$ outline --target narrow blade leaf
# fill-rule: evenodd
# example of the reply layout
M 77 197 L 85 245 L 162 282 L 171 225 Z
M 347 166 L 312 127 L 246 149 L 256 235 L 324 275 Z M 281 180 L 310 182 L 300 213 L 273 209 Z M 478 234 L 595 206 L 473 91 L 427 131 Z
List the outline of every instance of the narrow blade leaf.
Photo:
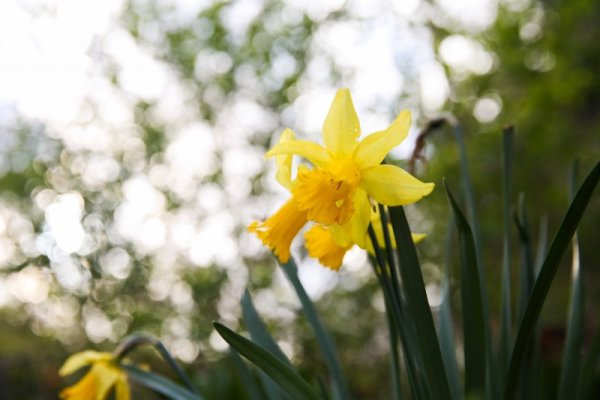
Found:
M 424 283 L 416 250 L 408 223 L 402 207 L 390 207 L 389 212 L 398 249 L 398 256 L 400 263 L 400 272 L 403 282 L 403 287 L 407 303 L 407 307 L 411 312 L 411 318 L 414 324 L 417 343 L 421 354 L 428 388 L 432 398 L 447 399 L 452 398 L 437 336 L 425 289 Z
M 267 327 L 259 315 L 252 301 L 249 291 L 245 290 L 244 294 L 241 301 L 243 318 L 245 324 L 250 334 L 253 341 L 268 351 L 290 367 L 292 367 L 292 364 L 268 331 Z M 285 394 L 277 384 L 263 372 L 259 370 L 259 375 L 264 387 L 269 400 L 280 400 L 284 398 Z
M 213 322 L 213 326 L 226 342 L 242 355 L 252 362 L 264 372 L 294 399 L 301 400 L 308 400 L 321 399 L 316 392 L 307 382 L 303 380 L 297 372 L 278 358 L 266 350 L 249 340 L 217 322 Z
M 508 400 L 515 398 L 517 382 L 527 348 L 533 336 L 537 322 L 547 295 L 561 260 L 568 247 L 578 225 L 600 179 L 600 161 L 595 166 L 580 187 L 571 203 L 555 237 L 554 238 L 536 281 L 525 312 L 521 321 L 514 348 L 513 348 L 504 397 Z
M 244 388 L 250 400 L 263 400 L 263 397 L 260 392 L 259 386 L 256 380 L 251 371 L 236 351 L 232 349 L 230 352 L 230 356 L 242 382 Z
M 245 324 L 251 336 L 253 341 L 270 352 L 286 364 L 291 367 L 292 364 L 285 354 L 267 330 L 266 326 L 260 317 L 252 301 L 249 291 L 245 290 L 241 301 L 243 318 Z
M 334 342 L 318 315 L 313 303 L 310 299 L 298 277 L 296 264 L 291 258 L 288 263 L 281 265 L 287 277 L 294 288 L 302 305 L 303 311 L 315 335 L 319 347 L 333 379 L 334 387 L 334 399 L 351 399 L 350 394 L 341 367 Z
M 461 397 L 461 383 L 456 354 L 456 349 L 454 337 L 454 327 L 452 315 L 451 298 L 451 268 L 452 250 L 454 246 L 453 241 L 455 235 L 455 231 L 453 223 L 453 217 L 448 224 L 445 255 L 445 274 L 443 284 L 443 296 L 438 315 L 439 321 L 439 330 L 438 334 L 443 358 L 448 375 L 448 379 L 453 398 L 458 399 Z
M 488 363 L 488 386 L 486 392 L 486 399 L 501 399 L 500 392 L 501 387 L 500 383 L 497 363 L 493 352 L 491 330 L 490 324 L 486 269 L 484 265 L 480 224 L 477 210 L 474 190 L 472 180 L 470 174 L 469 165 L 463 133 L 460 125 L 456 121 L 452 121 L 454 136 L 459 149 L 462 190 L 466 204 L 466 208 L 471 225 L 474 239 L 481 286 L 483 295 L 482 302 L 486 333 L 486 352 Z
M 485 392 L 486 371 L 485 325 L 482 306 L 482 294 L 478 271 L 475 246 L 471 229 L 469 224 L 459 207 L 445 181 L 444 182 L 447 195 L 453 211 L 458 231 L 461 272 L 461 294 L 463 314 L 464 353 L 465 363 L 465 392 L 467 397 L 472 395 L 480 396 Z

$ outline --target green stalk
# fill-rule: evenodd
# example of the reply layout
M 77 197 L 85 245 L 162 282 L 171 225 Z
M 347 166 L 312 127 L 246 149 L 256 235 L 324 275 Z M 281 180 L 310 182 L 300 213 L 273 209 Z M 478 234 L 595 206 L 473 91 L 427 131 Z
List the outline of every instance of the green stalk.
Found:
M 139 345 L 151 345 L 156 349 L 169 366 L 178 376 L 192 393 L 198 395 L 196 388 L 192 384 L 187 375 L 175 360 L 170 353 L 162 343 L 161 341 L 149 335 L 141 333 L 135 333 L 125 338 L 121 344 L 115 349 L 114 353 L 118 361 L 122 359 L 131 351 Z
M 129 378 L 133 381 L 143 386 L 153 390 L 173 400 L 203 400 L 203 398 L 198 394 L 188 390 L 176 384 L 170 380 L 160 375 L 147 371 L 145 371 L 134 366 L 125 364 L 121 366 L 126 372 Z

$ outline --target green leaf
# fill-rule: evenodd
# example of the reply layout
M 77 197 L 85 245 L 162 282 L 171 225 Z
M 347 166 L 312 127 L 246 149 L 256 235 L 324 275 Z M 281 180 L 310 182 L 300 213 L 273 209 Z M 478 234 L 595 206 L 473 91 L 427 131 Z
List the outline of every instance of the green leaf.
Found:
M 250 400 L 262 400 L 265 398 L 261 394 L 260 389 L 251 371 L 236 351 L 232 349 L 230 352 L 230 356 L 233 362 L 235 368 L 238 372 L 244 388 Z
M 404 312 L 405 307 L 402 297 L 395 297 L 392 289 L 385 257 L 375 234 L 371 223 L 368 228 L 368 233 L 374 248 L 375 257 L 370 257 L 371 264 L 378 280 L 384 296 L 386 310 L 386 314 L 395 326 L 395 330 L 399 335 L 404 351 L 402 352 L 404 356 L 408 382 L 414 399 L 427 399 L 427 389 L 423 381 L 421 364 L 422 365 L 419 349 L 418 349 L 412 324 L 409 323 Z
M 482 294 L 477 265 L 476 252 L 471 227 L 459 207 L 445 181 L 444 182 L 447 196 L 453 211 L 458 232 L 461 273 L 461 294 L 463 319 L 465 378 L 465 393 L 467 397 L 471 395 L 481 395 L 485 392 L 486 374 L 485 325 L 482 306 Z
M 255 308 L 248 290 L 245 291 L 241 301 L 243 318 L 246 326 L 250 334 L 253 341 L 268 351 L 290 367 L 293 367 L 290 361 L 270 334 Z M 261 371 L 260 376 L 262 382 L 267 393 L 267 397 L 271 400 L 281 400 L 285 395 L 279 386 L 270 378 Z
M 462 191 L 465 199 L 467 213 L 471 224 L 475 245 L 477 260 L 477 264 L 479 269 L 480 285 L 483 293 L 482 306 L 485 324 L 486 352 L 488 363 L 487 367 L 488 371 L 488 376 L 486 394 L 488 399 L 499 399 L 501 386 L 499 380 L 499 374 L 492 343 L 492 339 L 490 323 L 486 270 L 482 255 L 482 238 L 474 191 L 469 169 L 468 159 L 464 140 L 464 136 L 460 124 L 455 121 L 450 121 L 453 128 L 453 133 L 459 149 Z
M 390 367 L 392 383 L 392 400 L 402 400 L 401 372 L 398 342 L 398 332 L 390 314 L 386 312 L 387 316 L 390 347 Z
M 511 220 L 512 178 L 513 144 L 514 130 L 512 126 L 503 129 L 503 170 L 502 181 L 503 193 L 502 197 L 503 203 L 503 243 L 502 264 L 501 287 L 501 318 L 499 354 L 501 373 L 502 371 L 502 381 L 505 382 L 509 363 L 512 339 L 511 287 L 511 255 L 512 257 L 510 236 L 511 226 Z
M 193 393 L 185 388 L 162 376 L 151 372 L 145 371 L 131 365 L 122 365 L 122 367 L 126 372 L 131 380 L 139 384 L 155 391 L 174 400 L 200 400 L 204 399 L 200 395 Z
M 321 399 L 313 388 L 305 381 L 300 376 L 297 372 L 288 365 L 272 354 L 251 341 L 234 332 L 225 326 L 217 322 L 213 322 L 213 326 L 226 342 L 230 344 L 235 350 L 252 362 L 264 372 L 272 379 L 293 398 L 299 400 L 304 400 Z
M 524 193 L 519 194 L 518 207 L 515 211 L 513 216 L 517 229 L 520 247 L 521 259 L 521 263 L 519 273 L 519 318 L 522 318 L 524 312 L 534 283 L 534 272 L 531 248 L 531 239 L 525 206 Z
M 334 399 L 351 399 L 350 394 L 341 367 L 334 342 L 329 333 L 324 326 L 313 304 L 298 277 L 297 271 L 297 267 L 292 258 L 288 263 L 282 265 L 283 270 L 295 290 L 302 305 L 303 311 L 315 335 L 320 350 L 326 364 L 332 376 L 334 387 Z
M 568 316 L 567 335 L 561 372 L 558 400 L 566 400 L 572 397 L 572 393 L 573 387 L 576 387 L 581 364 L 581 350 L 583 342 L 584 318 L 584 287 L 582 277 L 582 270 L 580 262 L 580 252 L 577 233 L 576 231 L 572 241 L 572 275 L 571 296 Z M 570 186 L 570 198 L 574 195 L 576 184 L 577 164 L 575 164 L 572 171 Z
M 508 400 L 515 398 L 517 382 L 527 348 L 533 336 L 538 319 L 543 305 L 561 260 L 568 247 L 578 225 L 600 179 L 600 161 L 595 166 L 580 187 L 571 203 L 555 237 L 554 238 L 536 281 L 524 315 L 521 321 L 514 348 L 513 348 L 504 397 Z
M 457 399 L 461 397 L 461 383 L 457 360 L 456 359 L 456 348 L 454 338 L 454 327 L 452 315 L 451 298 L 451 260 L 452 250 L 454 246 L 452 242 L 455 234 L 455 230 L 451 220 L 447 230 L 445 257 L 445 271 L 443 283 L 443 296 L 438 315 L 439 330 L 438 334 L 443 358 L 448 375 L 448 379 L 453 398 Z
M 533 289 L 534 281 L 534 271 L 531 250 L 531 242 L 524 200 L 524 194 L 521 192 L 518 202 L 518 206 L 513 215 L 517 229 L 519 239 L 521 259 L 521 263 L 519 273 L 519 290 L 518 317 L 522 318 L 524 314 L 530 294 Z M 539 385 L 539 349 L 539 333 L 537 332 L 532 347 L 528 348 L 527 353 L 524 359 L 524 366 L 520 380 L 520 386 L 519 390 L 524 398 L 536 398 L 536 392 Z
M 536 278 L 539 274 L 541 268 L 543 264 L 547 249 L 548 233 L 548 220 L 547 216 L 543 215 L 540 221 L 536 253 L 535 264 L 535 269 L 534 274 Z
M 246 289 L 244 292 L 241 302 L 244 322 L 254 342 L 267 350 L 286 364 L 291 367 L 292 365 L 290 361 L 270 334 L 255 308 L 248 290 Z
M 404 292 L 406 297 L 407 307 L 411 312 L 411 320 L 415 328 L 416 340 L 422 359 L 426 379 L 426 383 L 432 398 L 441 399 L 452 399 L 449 387 L 437 335 L 427 297 L 415 246 L 411 236 L 411 232 L 402 207 L 390 207 L 389 212 L 398 249 L 398 258 L 400 262 L 400 272 L 402 279 Z

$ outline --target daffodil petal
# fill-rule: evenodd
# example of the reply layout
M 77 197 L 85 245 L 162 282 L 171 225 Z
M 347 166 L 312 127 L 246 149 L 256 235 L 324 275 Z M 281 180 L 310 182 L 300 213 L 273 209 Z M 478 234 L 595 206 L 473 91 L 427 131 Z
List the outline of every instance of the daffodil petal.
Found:
M 333 224 L 328 227 L 332 237 L 335 243 L 342 247 L 351 247 L 354 243 L 349 228 L 349 224 L 341 225 L 337 224 Z
M 129 400 L 131 399 L 130 388 L 128 382 L 127 377 L 124 373 L 119 380 L 116 385 L 116 400 Z
M 69 375 L 86 366 L 95 362 L 102 361 L 106 361 L 112 359 L 113 355 L 110 353 L 104 352 L 100 352 L 89 350 L 85 350 L 87 351 L 80 352 L 73 355 L 68 358 L 60 369 L 58 375 L 63 376 Z
M 60 399 L 67 400 L 71 400 L 90 399 L 95 400 L 97 392 L 97 388 L 96 379 L 94 375 L 89 372 L 83 376 L 77 383 L 62 390 L 59 395 Z
M 96 379 L 97 391 L 95 400 L 104 400 L 106 399 L 111 388 L 116 385 L 124 374 L 124 373 L 121 369 L 106 362 L 95 363 L 90 373 L 93 373 Z
M 339 89 L 336 94 L 322 128 L 325 146 L 334 157 L 339 159 L 350 156 L 354 151 L 357 145 L 357 140 L 360 135 L 360 123 L 353 104 L 349 89 Z
M 312 142 L 297 140 L 291 140 L 283 143 L 279 143 L 266 153 L 266 157 L 280 156 L 285 155 L 297 155 L 306 159 L 316 166 L 323 167 L 327 166 L 332 160 L 332 158 L 327 149 L 316 143 Z
M 366 169 L 380 164 L 383 160 L 389 151 L 401 143 L 406 137 L 409 131 L 411 120 L 411 113 L 406 110 L 401 112 L 394 122 L 385 130 L 373 133 L 366 137 L 358 144 L 354 157 L 354 162 L 362 169 Z
M 357 190 L 353 200 L 355 209 L 354 213 L 349 223 L 350 225 L 350 231 L 352 239 L 358 246 L 364 249 L 366 246 L 367 231 L 371 218 L 372 209 L 365 191 L 359 188 Z
M 285 188 L 291 191 L 291 176 L 292 162 L 293 154 L 287 154 L 285 155 L 280 155 L 275 157 L 276 167 L 277 167 L 276 176 L 277 181 Z M 294 140 L 295 136 L 294 132 L 291 129 L 287 128 L 282 132 L 279 143 L 285 143 Z
M 380 203 L 389 206 L 396 206 L 414 203 L 430 193 L 434 187 L 434 183 L 424 183 L 414 177 L 407 172 L 398 167 L 390 165 L 379 165 L 374 167 L 361 171 L 362 175 L 360 186 L 373 198 Z
M 305 233 L 306 248 L 310 256 L 319 260 L 321 264 L 335 271 L 339 270 L 342 264 L 344 256 L 352 245 L 351 243 L 347 246 L 343 246 L 336 242 L 332 234 L 331 230 L 326 228 L 321 225 L 315 225 Z

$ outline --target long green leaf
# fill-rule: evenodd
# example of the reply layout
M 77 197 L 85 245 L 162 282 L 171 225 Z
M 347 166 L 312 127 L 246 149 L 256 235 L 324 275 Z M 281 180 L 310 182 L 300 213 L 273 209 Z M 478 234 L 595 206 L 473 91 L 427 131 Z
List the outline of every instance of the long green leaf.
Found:
M 534 271 L 531 247 L 531 241 L 525 205 L 524 194 L 522 193 L 519 195 L 518 206 L 514 213 L 514 218 L 517 229 L 520 247 L 521 259 L 521 264 L 519 272 L 519 318 L 522 318 L 524 312 L 527 304 L 528 299 L 534 284 Z
M 412 321 L 411 310 L 405 304 L 400 285 L 399 273 L 399 268 L 392 242 L 388 213 L 387 208 L 380 204 L 379 209 L 381 228 L 382 229 L 388 268 L 383 267 L 383 279 L 391 289 L 389 296 L 393 303 L 399 304 L 399 312 L 403 321 Z M 417 371 L 417 366 L 422 364 L 422 360 L 416 346 L 414 339 L 415 335 L 411 328 L 412 324 L 404 322 L 396 327 L 395 331 L 406 337 L 406 344 L 404 347 L 404 354 L 408 355 L 412 360 L 412 370 L 409 379 L 419 379 L 414 384 L 416 387 L 415 398 L 425 397 L 427 392 L 427 388 Z M 391 340 L 390 343 L 392 349 L 396 348 L 397 344 L 395 340 Z M 395 386 L 399 386 L 399 381 L 393 382 Z M 392 359 L 393 364 L 398 360 Z
M 253 341 L 270 352 L 290 367 L 292 366 L 291 362 L 270 334 L 266 326 L 260 317 L 252 301 L 249 291 L 245 289 L 241 302 L 243 319 Z
M 269 333 L 267 328 L 255 308 L 248 290 L 245 290 L 241 302 L 244 322 L 251 336 L 252 340 L 260 346 L 267 350 L 291 368 L 292 364 L 276 342 Z M 285 397 L 285 394 L 277 384 L 263 372 L 259 371 L 259 375 L 266 391 L 267 396 L 269 400 L 280 400 Z
M 525 206 L 524 193 L 519 194 L 518 206 L 513 215 L 517 229 L 519 240 L 521 259 L 521 263 L 519 273 L 519 291 L 518 314 L 519 319 L 523 317 L 534 283 L 534 273 L 533 262 L 531 252 L 531 243 L 527 217 Z M 539 363 L 539 333 L 536 332 L 535 339 L 532 346 L 528 348 L 527 353 L 524 359 L 524 366 L 520 380 L 520 386 L 519 390 L 523 397 L 528 398 L 535 398 L 538 387 L 539 373 L 537 366 Z
M 501 286 L 501 318 L 499 355 L 502 377 L 502 381 L 505 382 L 509 363 L 512 339 L 511 284 L 511 242 L 510 238 L 511 224 L 512 176 L 513 143 L 514 131 L 512 126 L 504 129 L 503 134 L 503 171 L 502 180 L 503 194 L 502 198 L 503 202 L 503 244 L 502 263 Z
M 567 330 L 567 334 L 559 387 L 559 400 L 566 400 L 572 397 L 572 393 L 573 387 L 576 387 L 581 365 L 581 349 L 583 342 L 584 320 L 584 288 L 582 276 L 582 270 L 580 262 L 580 252 L 577 232 L 575 232 L 572 242 L 572 276 L 571 295 Z M 577 163 L 573 168 L 570 183 L 570 198 L 574 195 L 577 177 Z
M 235 368 L 238 372 L 239 376 L 241 380 L 246 393 L 251 400 L 264 400 L 264 396 L 261 395 L 259 386 L 255 378 L 252 374 L 252 372 L 245 363 L 236 351 L 232 349 L 230 352 L 230 356 L 233 362 Z
M 486 356 L 488 363 L 487 367 L 488 373 L 486 391 L 486 398 L 494 400 L 501 398 L 500 393 L 501 388 L 497 364 L 492 344 L 492 337 L 490 324 L 488 295 L 486 270 L 483 258 L 483 249 L 481 231 L 474 190 L 469 167 L 469 163 L 463 133 L 460 124 L 456 121 L 450 121 L 459 151 L 462 189 L 467 211 L 472 229 L 475 245 L 481 287 L 483 295 L 482 302 L 482 306 L 485 324 Z
M 451 399 L 451 394 L 436 332 L 426 293 L 420 266 L 408 223 L 402 207 L 390 207 L 389 212 L 398 249 L 398 258 L 400 262 L 400 271 L 403 282 L 403 290 L 406 296 L 407 306 L 411 313 L 412 320 L 415 327 L 416 339 L 422 358 L 428 388 L 432 398 L 441 399 Z
M 388 327 L 390 347 L 390 366 L 392 385 L 392 400 L 402 400 L 401 372 L 398 342 L 398 332 L 391 315 L 387 312 Z
M 268 351 L 249 340 L 231 330 L 225 326 L 217 322 L 213 322 L 213 326 L 226 342 L 242 355 L 252 362 L 277 383 L 293 398 L 299 400 L 306 400 L 321 399 L 316 391 L 305 381 L 300 376 L 296 371 Z
M 481 396 L 485 392 L 486 372 L 485 325 L 482 306 L 482 294 L 477 265 L 476 252 L 471 227 L 459 207 L 445 181 L 444 184 L 449 202 L 454 213 L 455 220 L 458 231 L 461 272 L 461 293 L 463 317 L 464 351 L 465 365 L 465 393 L 467 397 L 472 395 Z
M 508 400 L 515 398 L 517 382 L 527 348 L 532 338 L 545 300 L 561 260 L 568 247 L 578 225 L 600 179 L 600 161 L 595 166 L 580 187 L 570 205 L 556 235 L 553 240 L 537 279 L 524 315 L 521 321 L 514 348 L 513 348 L 504 398 Z
M 370 257 L 371 264 L 381 287 L 384 297 L 387 315 L 391 316 L 401 340 L 405 362 L 408 382 L 414 399 L 418 400 L 428 398 L 427 388 L 423 381 L 422 370 L 418 365 L 422 365 L 420 354 L 413 330 L 413 324 L 409 323 L 404 313 L 404 306 L 402 299 L 394 296 L 389 276 L 387 269 L 386 260 L 371 224 L 368 228 L 368 233 L 374 248 L 375 257 Z
M 335 346 L 334 342 L 318 315 L 313 303 L 310 299 L 298 277 L 297 271 L 297 267 L 292 258 L 288 263 L 281 265 L 287 277 L 294 288 L 302 305 L 303 311 L 316 337 L 317 343 L 332 376 L 334 387 L 334 399 L 349 399 L 351 398 L 346 381 L 344 377 Z
M 536 254 L 534 266 L 534 276 L 537 278 L 538 275 L 545 258 L 547 249 L 548 235 L 548 219 L 546 215 L 543 215 L 540 220 L 538 235 L 538 240 L 536 250 Z
M 445 269 L 443 285 L 443 293 L 442 302 L 439 309 L 438 316 L 439 330 L 438 334 L 443 358 L 448 375 L 448 379 L 453 398 L 457 399 L 461 398 L 461 383 L 456 356 L 456 348 L 454 338 L 454 327 L 452 315 L 451 298 L 451 268 L 452 250 L 454 246 L 453 241 L 456 229 L 453 224 L 453 218 L 451 218 L 448 224 L 445 254 Z
M 169 398 L 175 400 L 202 400 L 203 398 L 198 394 L 193 393 L 185 388 L 162 376 L 151 372 L 145 371 L 131 365 L 122 365 L 122 367 L 126 372 L 130 379 Z

